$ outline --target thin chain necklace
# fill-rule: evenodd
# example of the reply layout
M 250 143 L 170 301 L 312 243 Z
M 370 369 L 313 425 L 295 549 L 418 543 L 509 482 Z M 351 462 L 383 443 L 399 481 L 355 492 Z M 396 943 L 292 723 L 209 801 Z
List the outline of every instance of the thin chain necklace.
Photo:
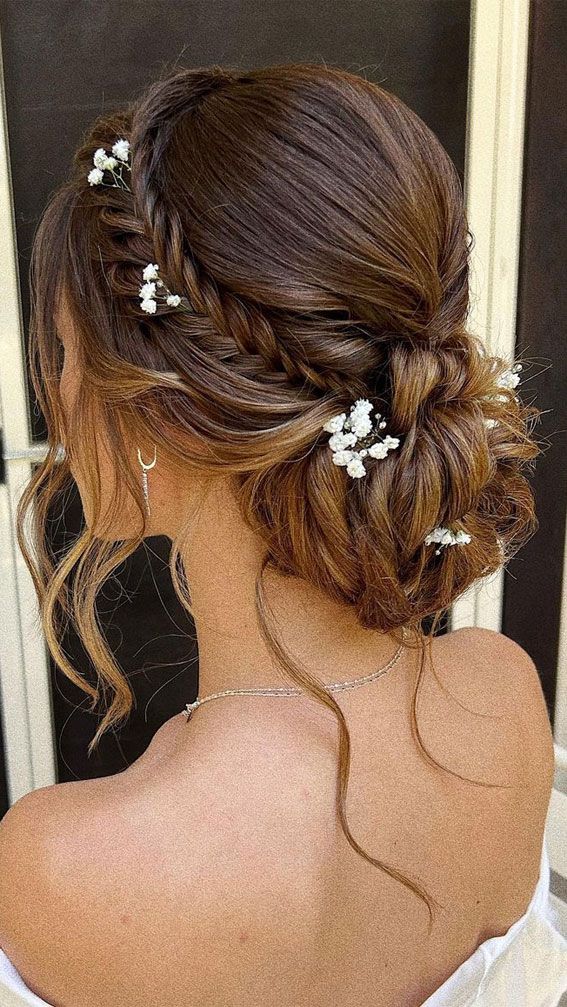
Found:
M 258 688 L 238 689 L 227 690 L 196 699 L 193 703 L 186 703 L 185 721 L 189 722 L 195 710 L 199 706 L 212 699 L 226 696 L 239 695 L 261 695 L 272 696 L 281 695 L 285 696 L 302 695 L 303 689 L 288 687 L 262 689 Z M 406 628 L 402 627 L 403 640 L 395 654 L 385 666 L 365 676 L 352 680 L 323 686 L 328 691 L 341 691 L 365 684 L 372 681 L 388 672 L 398 661 L 405 648 Z

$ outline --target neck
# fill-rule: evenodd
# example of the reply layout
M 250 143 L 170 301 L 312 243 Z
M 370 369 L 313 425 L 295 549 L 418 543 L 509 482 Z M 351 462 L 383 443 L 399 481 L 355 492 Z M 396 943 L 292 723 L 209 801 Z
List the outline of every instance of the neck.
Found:
M 189 586 L 199 652 L 199 698 L 229 689 L 298 687 L 283 672 L 260 633 L 255 608 L 255 584 L 263 553 L 262 543 L 241 518 L 236 503 L 225 488 L 208 490 L 206 503 L 192 520 L 190 533 L 181 553 Z M 264 577 L 266 596 L 276 622 L 276 630 L 286 651 L 325 685 L 366 675 L 386 664 L 396 652 L 398 644 L 391 636 L 359 626 L 352 608 L 335 603 L 309 582 L 266 571 Z

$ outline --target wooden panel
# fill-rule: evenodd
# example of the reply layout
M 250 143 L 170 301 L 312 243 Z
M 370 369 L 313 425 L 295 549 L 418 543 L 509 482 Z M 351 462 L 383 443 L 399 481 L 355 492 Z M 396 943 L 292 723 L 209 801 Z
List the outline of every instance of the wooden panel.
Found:
M 522 239 L 519 281 L 517 343 L 519 352 L 531 358 L 534 364 L 521 383 L 522 395 L 546 411 L 537 430 L 538 439 L 544 442 L 545 454 L 537 459 L 533 479 L 540 529 L 509 566 L 504 592 L 503 631 L 529 651 L 540 672 L 550 713 L 553 717 L 556 684 L 567 499 L 567 469 L 563 460 L 567 445 L 567 355 L 565 351 L 565 320 L 567 316 L 567 290 L 564 279 L 567 238 L 567 186 L 563 166 L 567 139 L 567 119 L 564 110 L 567 39 L 567 8 L 563 2 L 537 2 L 532 5 L 525 152 Z

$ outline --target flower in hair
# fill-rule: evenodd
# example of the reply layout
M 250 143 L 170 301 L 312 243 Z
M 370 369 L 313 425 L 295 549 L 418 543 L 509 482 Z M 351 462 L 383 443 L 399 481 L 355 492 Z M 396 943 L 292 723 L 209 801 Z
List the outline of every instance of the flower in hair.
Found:
M 497 380 L 497 385 L 503 388 L 512 389 L 516 388 L 520 381 L 519 373 L 518 372 L 522 370 L 522 364 L 516 362 L 513 367 L 506 370 L 501 374 Z
M 497 387 L 510 390 L 514 390 L 520 382 L 519 372 L 523 369 L 521 363 L 515 363 L 512 367 L 505 370 L 500 374 L 496 381 Z M 495 418 L 486 418 L 485 423 L 488 428 L 492 428 L 496 426 L 498 422 Z M 497 401 L 506 401 L 506 395 L 498 394 L 490 397 Z
M 442 526 L 436 528 L 425 537 L 424 544 L 427 545 L 438 543 L 440 547 L 435 550 L 435 554 L 439 554 L 444 547 L 450 545 L 457 545 L 468 544 L 471 540 L 471 534 L 461 530 L 454 532 L 447 528 Z
M 163 282 L 159 277 L 159 265 L 155 263 L 149 263 L 143 270 L 142 277 L 146 282 L 139 288 L 140 305 L 141 309 L 147 313 L 154 314 L 157 309 L 157 300 L 158 296 L 163 297 L 168 306 L 178 307 L 182 300 L 180 295 L 171 293 Z M 162 289 L 158 294 L 158 288 Z
M 380 436 L 378 431 L 386 427 L 386 423 L 377 411 L 373 422 L 369 415 L 373 408 L 372 403 L 366 399 L 358 399 L 350 408 L 349 417 L 343 412 L 334 416 L 324 424 L 323 429 L 331 434 L 328 444 L 333 454 L 333 464 L 345 466 L 348 474 L 353 478 L 363 477 L 367 471 L 363 462 L 364 457 L 368 456 L 380 459 L 385 458 L 388 452 L 398 447 L 400 442 L 399 438 L 388 435 L 380 439 L 374 439 Z M 354 449 L 362 441 L 362 446 Z
M 130 150 L 130 142 L 124 138 L 120 138 L 113 144 L 110 156 L 103 146 L 96 149 L 93 156 L 93 167 L 87 176 L 90 186 L 103 185 L 131 190 L 123 176 L 123 169 L 131 171 L 129 160 Z M 159 277 L 159 265 L 155 263 L 149 263 L 144 267 L 142 275 L 144 282 L 139 290 L 140 306 L 143 311 L 149 314 L 155 314 L 157 309 L 158 297 L 163 297 L 167 306 L 172 307 L 180 307 L 183 298 L 178 294 L 171 292 Z M 112 182 L 104 182 L 105 172 L 109 172 L 112 177 Z
M 131 171 L 131 167 L 128 161 L 130 149 L 130 145 L 128 140 L 120 138 L 114 143 L 109 156 L 104 148 L 99 148 L 94 152 L 93 159 L 94 168 L 88 173 L 87 178 L 90 185 L 103 185 L 131 190 L 123 176 L 123 169 Z M 113 180 L 109 182 L 104 182 L 105 172 L 109 172 Z

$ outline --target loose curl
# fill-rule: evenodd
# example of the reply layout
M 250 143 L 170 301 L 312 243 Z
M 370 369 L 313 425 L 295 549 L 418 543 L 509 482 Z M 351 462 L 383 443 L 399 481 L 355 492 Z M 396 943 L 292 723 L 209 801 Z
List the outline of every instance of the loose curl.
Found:
M 469 255 L 472 247 L 457 170 L 434 133 L 399 98 L 360 76 L 335 68 L 304 63 L 266 67 L 248 72 L 217 66 L 168 72 L 125 110 L 97 118 L 76 153 L 70 178 L 52 197 L 36 233 L 30 274 L 32 298 L 30 357 L 33 384 L 48 427 L 48 452 L 23 495 L 18 512 L 18 539 L 35 582 L 47 641 L 56 664 L 97 703 L 110 699 L 88 754 L 108 728 L 128 718 L 135 697 L 108 648 L 96 616 L 95 599 L 103 582 L 142 542 L 146 528 L 144 501 L 130 462 L 133 437 L 155 444 L 167 464 L 227 475 L 244 517 L 266 545 L 254 599 L 263 638 L 290 679 L 335 714 L 339 728 L 338 802 L 341 827 L 354 850 L 425 900 L 431 920 L 433 899 L 418 883 L 364 851 L 350 832 L 345 807 L 350 765 L 350 733 L 339 705 L 321 682 L 284 650 L 266 595 L 263 576 L 268 569 L 310 581 L 335 601 L 353 607 L 362 626 L 399 637 L 404 626 L 421 659 L 410 715 L 413 736 L 427 762 L 467 781 L 427 753 L 416 721 L 417 698 L 433 636 L 444 613 L 469 586 L 502 566 L 537 528 L 532 492 L 521 469 L 540 452 L 530 432 L 540 412 L 497 383 L 508 362 L 487 353 L 483 343 L 467 331 Z M 69 463 L 77 456 L 96 526 L 102 520 L 97 445 L 101 416 L 115 466 L 116 493 L 107 519 L 111 528 L 128 495 L 137 502 L 141 524 L 127 541 L 108 541 L 87 527 L 63 556 L 50 553 L 45 534 L 50 504 L 71 481 Z M 402 438 L 400 449 L 369 465 L 365 478 L 354 480 L 333 463 L 322 424 L 361 396 L 389 417 L 389 432 Z M 72 417 L 64 417 L 59 392 L 61 361 L 54 320 L 63 290 L 78 336 L 81 384 Z M 130 139 L 132 156 L 131 191 L 86 184 L 95 148 L 111 146 L 118 137 Z M 191 313 L 161 308 L 149 319 L 140 315 L 138 295 L 142 267 L 155 260 L 168 287 L 190 299 Z M 97 671 L 96 687 L 71 665 L 58 640 L 67 622 L 72 620 Z M 423 539 L 438 524 L 470 532 L 470 545 L 434 551 Z M 191 517 L 169 554 L 171 574 L 181 602 L 193 613 L 180 555 Z M 28 512 L 34 513 L 30 544 L 23 528 Z

